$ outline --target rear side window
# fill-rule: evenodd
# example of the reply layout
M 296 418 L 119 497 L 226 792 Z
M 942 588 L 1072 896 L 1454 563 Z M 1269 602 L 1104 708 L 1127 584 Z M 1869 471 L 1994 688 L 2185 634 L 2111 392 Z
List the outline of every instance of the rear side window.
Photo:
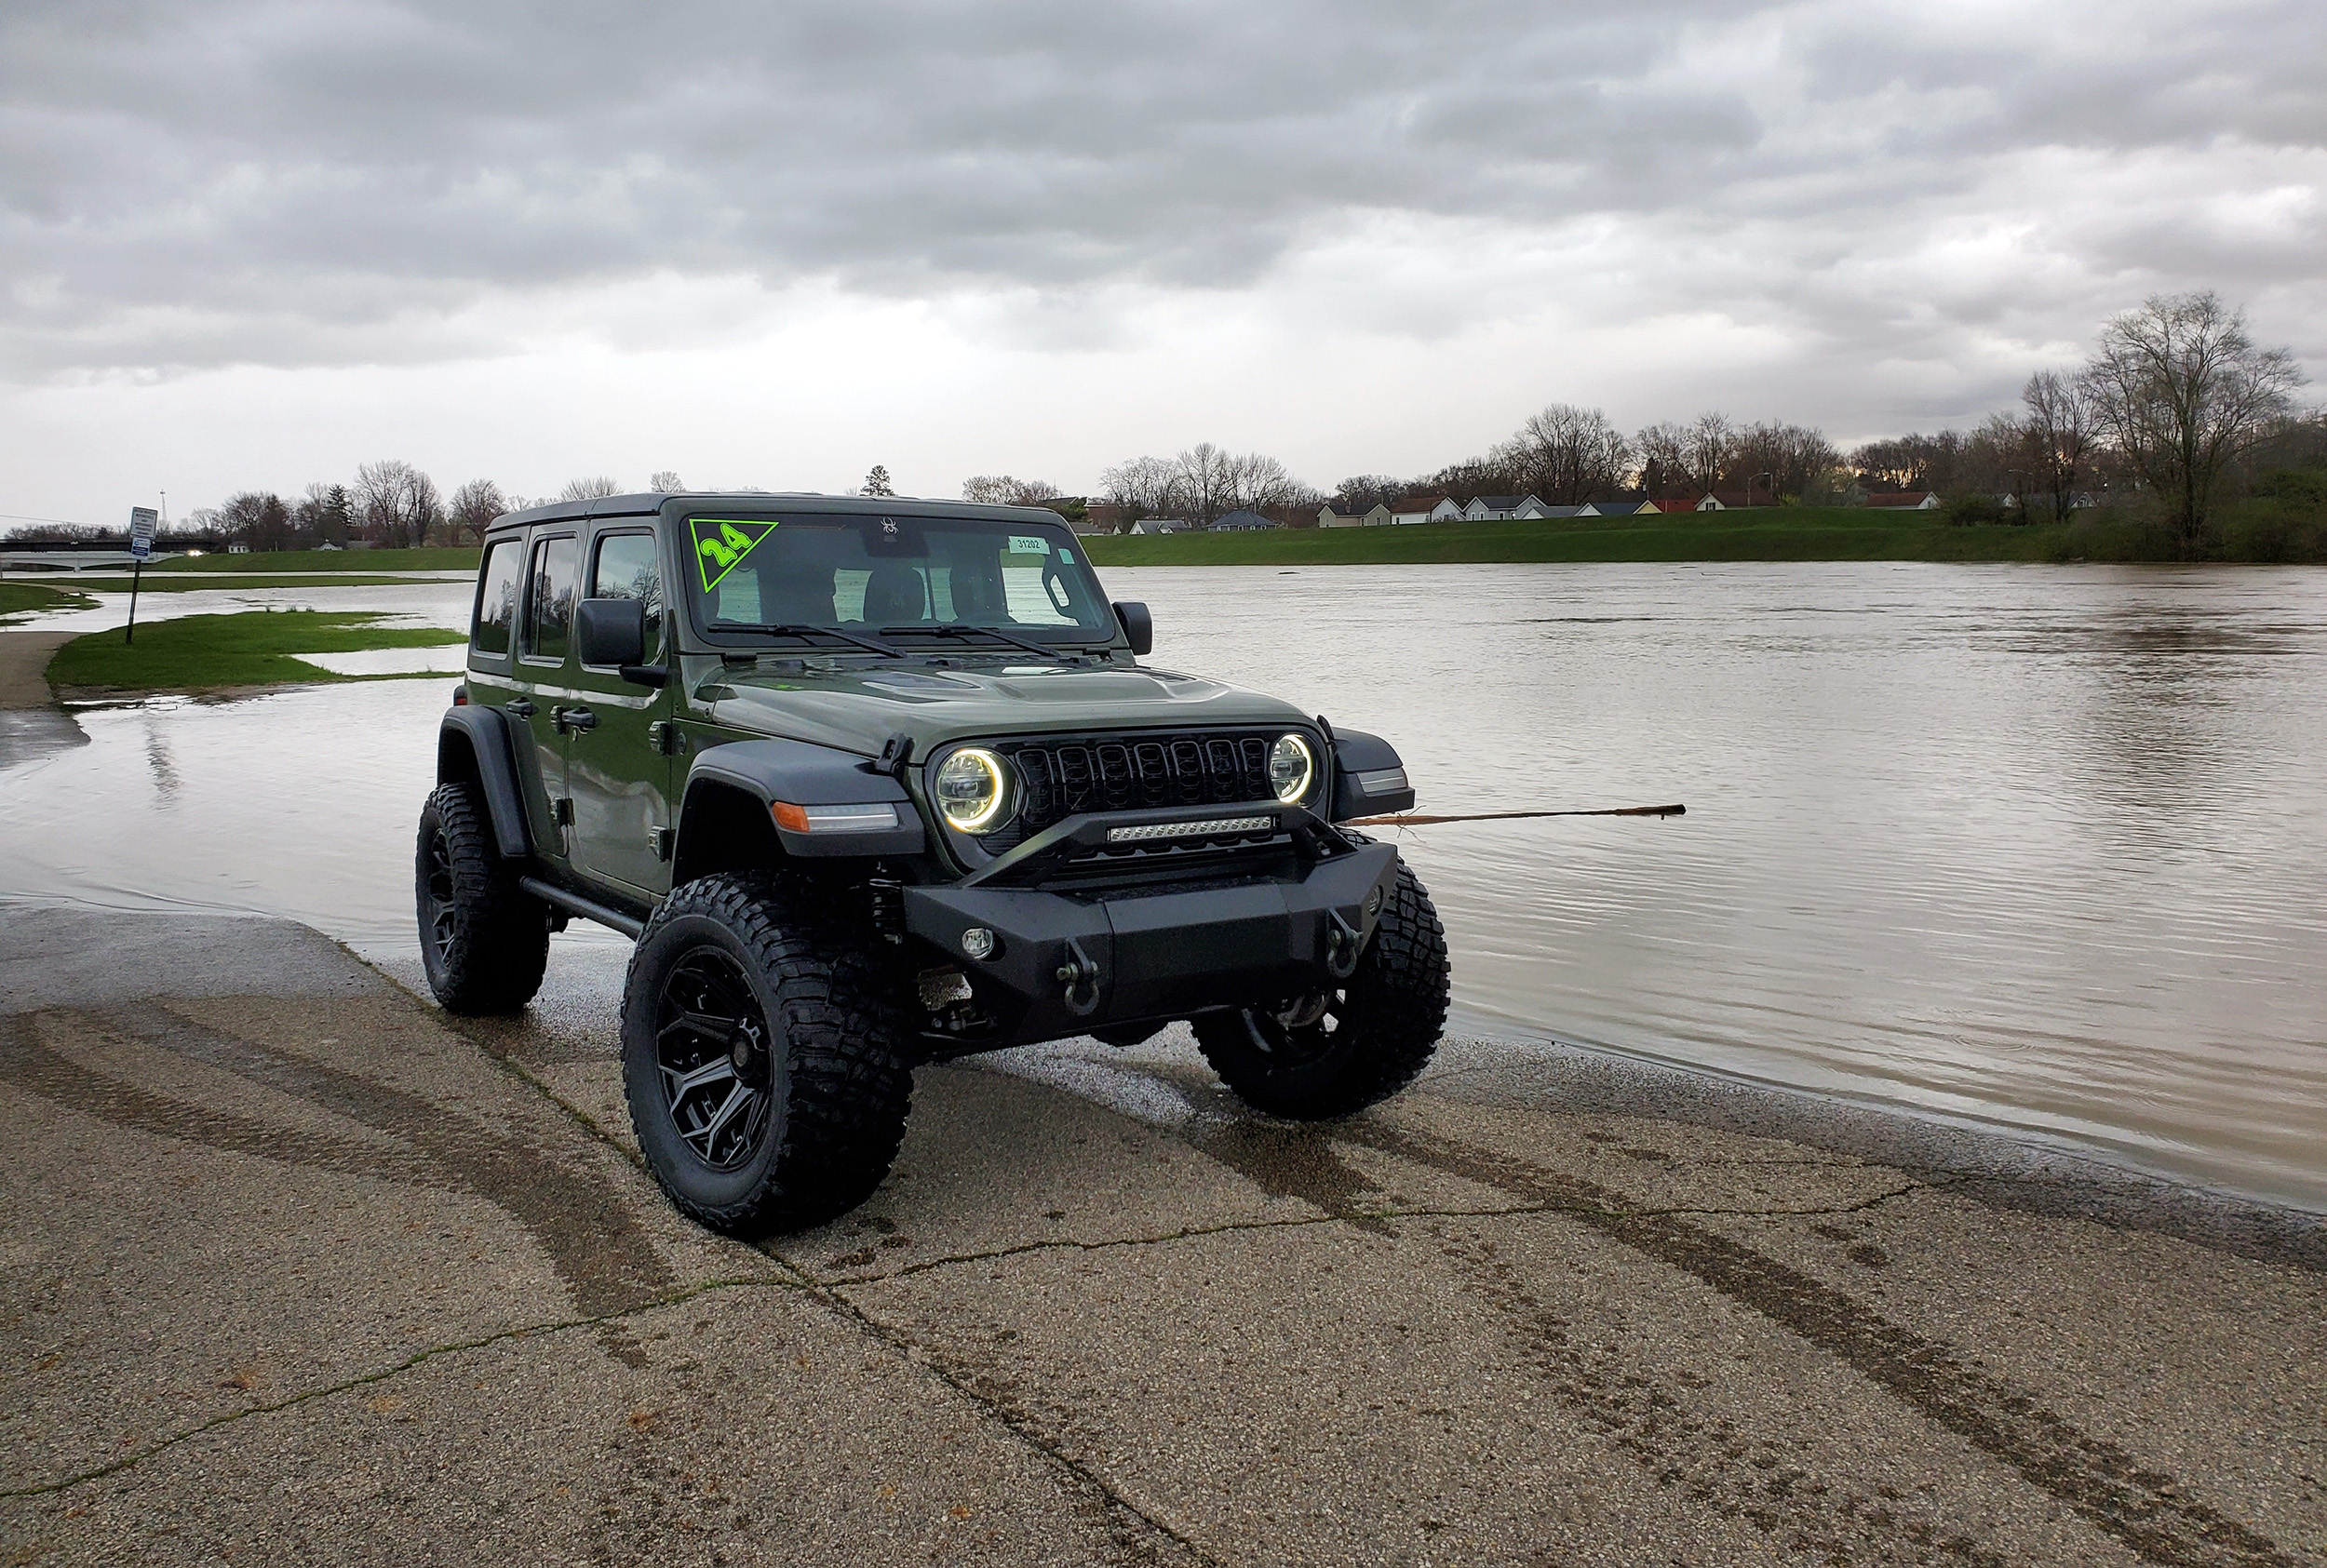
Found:
M 482 569 L 472 640 L 475 652 L 504 657 L 509 652 L 518 611 L 519 573 L 522 560 L 522 540 L 510 538 L 492 544 Z
M 646 662 L 652 664 L 659 658 L 664 606 L 658 557 L 653 536 L 648 533 L 602 534 L 597 541 L 586 598 L 637 598 L 645 601 L 648 624 Z
M 572 535 L 543 541 L 535 546 L 533 568 L 526 603 L 523 650 L 529 658 L 562 663 L 568 655 L 579 559 L 578 541 Z

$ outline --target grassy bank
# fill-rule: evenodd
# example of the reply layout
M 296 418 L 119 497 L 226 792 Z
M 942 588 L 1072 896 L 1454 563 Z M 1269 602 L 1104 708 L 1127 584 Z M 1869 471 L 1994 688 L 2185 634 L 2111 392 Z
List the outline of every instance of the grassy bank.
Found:
M 301 661 L 294 654 L 442 646 L 464 641 L 460 633 L 438 628 L 381 626 L 377 615 L 291 610 L 182 617 L 138 627 L 135 642 L 125 644 L 123 631 L 114 629 L 82 636 L 61 647 L 47 669 L 52 687 L 99 692 L 208 691 L 238 687 L 377 678 L 333 674 Z
M 1495 562 L 1627 562 L 1912 560 L 1949 562 L 2172 561 L 2180 558 L 2170 532 L 2155 522 L 2114 513 L 2092 514 L 2065 524 L 1951 526 L 1930 514 L 1849 508 L 1773 507 L 1703 514 L 1372 528 L 1089 538 L 1090 555 L 1099 566 L 1299 565 Z M 2207 559 L 2327 562 L 2327 527 L 2307 513 L 2259 499 L 2227 510 Z
M 152 572 L 230 572 L 350 573 L 452 570 L 476 570 L 480 554 L 476 545 L 403 549 L 314 550 L 215 555 L 170 559 L 148 570 Z
M 29 613 L 89 608 L 96 602 L 79 593 L 11 580 L 0 582 L 0 620 Z

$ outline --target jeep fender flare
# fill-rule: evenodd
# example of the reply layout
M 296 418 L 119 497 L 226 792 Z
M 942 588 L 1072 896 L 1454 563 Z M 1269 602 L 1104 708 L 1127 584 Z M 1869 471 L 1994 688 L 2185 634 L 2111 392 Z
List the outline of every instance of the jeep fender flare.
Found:
M 499 710 L 471 703 L 448 708 L 440 726 L 437 776 L 438 783 L 471 780 L 478 786 L 490 817 L 498 851 L 503 859 L 522 861 L 530 857 L 531 844 L 524 804 L 518 788 L 507 722 Z
M 903 784 L 862 756 L 804 742 L 771 739 L 725 743 L 695 753 L 683 788 L 673 864 L 675 886 L 714 870 L 760 864 L 766 851 L 716 841 L 741 832 L 762 846 L 773 845 L 786 858 L 902 857 L 921 854 L 926 841 L 920 812 Z M 799 806 L 884 804 L 894 806 L 898 824 L 894 828 L 812 834 L 787 827 L 775 821 L 772 808 L 778 803 Z M 734 806 L 740 800 L 751 803 L 749 826 L 737 820 Z
M 1372 794 L 1360 791 L 1356 775 L 1403 769 L 1403 761 L 1394 747 L 1379 736 L 1336 728 L 1332 732 L 1335 761 L 1331 820 L 1337 823 L 1360 818 L 1411 811 L 1416 802 L 1416 792 L 1410 787 Z

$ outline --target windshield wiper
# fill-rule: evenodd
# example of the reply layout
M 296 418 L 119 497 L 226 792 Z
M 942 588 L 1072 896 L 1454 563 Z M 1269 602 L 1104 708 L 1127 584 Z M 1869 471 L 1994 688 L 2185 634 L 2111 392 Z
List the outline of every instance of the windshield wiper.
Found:
M 995 627 L 952 623 L 885 626 L 879 629 L 883 636 L 898 636 L 913 634 L 950 637 L 985 636 L 1043 656 L 1069 662 L 1079 662 L 1083 656 L 1082 650 L 1069 650 L 1023 638 Z
M 718 630 L 747 632 L 760 635 L 801 637 L 830 637 L 875 653 L 893 658 L 906 657 L 901 650 L 870 637 L 827 626 L 796 623 L 736 625 L 722 623 L 715 624 Z

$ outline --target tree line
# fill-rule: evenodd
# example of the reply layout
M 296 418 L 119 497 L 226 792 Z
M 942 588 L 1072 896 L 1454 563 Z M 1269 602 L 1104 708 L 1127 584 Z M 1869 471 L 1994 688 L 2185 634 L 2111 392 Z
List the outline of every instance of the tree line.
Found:
M 2293 402 L 2304 380 L 2289 350 L 2258 346 L 2239 310 L 2211 292 L 2157 296 L 2105 323 L 2090 360 L 2077 372 L 2038 371 L 2024 383 L 2017 409 L 1995 414 L 1969 432 L 1949 429 L 1869 442 L 1843 453 L 1817 429 L 1778 421 L 1742 422 L 1718 410 L 1624 433 L 1599 409 L 1555 402 L 1482 454 L 1415 477 L 1366 473 L 1341 480 L 1328 495 L 1300 481 L 1277 459 L 1202 443 L 1170 457 L 1140 456 L 1105 469 L 1096 497 L 1066 497 L 1046 482 L 981 475 L 962 487 L 966 500 L 1054 506 L 1075 516 L 1093 500 L 1120 530 L 1144 518 L 1185 519 L 1202 525 L 1242 508 L 1300 524 L 1325 503 L 1352 514 L 1413 496 L 1530 495 L 1553 506 L 1629 497 L 1688 500 L 1715 492 L 1728 504 L 1861 505 L 1874 492 L 1938 492 L 1957 520 L 2063 518 L 2090 500 L 2140 492 L 2158 505 L 2186 549 L 2196 548 L 2225 483 L 2327 463 L 2327 419 Z

